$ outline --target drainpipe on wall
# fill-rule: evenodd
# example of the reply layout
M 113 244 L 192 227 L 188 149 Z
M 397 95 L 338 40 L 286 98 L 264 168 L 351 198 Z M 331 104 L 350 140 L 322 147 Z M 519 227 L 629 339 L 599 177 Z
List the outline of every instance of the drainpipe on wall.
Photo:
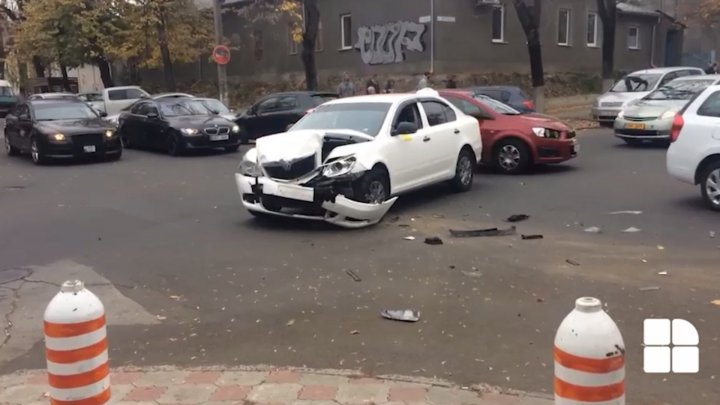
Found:
M 656 32 L 658 24 L 660 23 L 661 17 L 657 17 L 659 18 L 653 26 L 652 31 L 652 42 L 650 58 L 650 64 L 651 68 L 657 66 L 654 64 L 657 44 L 656 43 Z

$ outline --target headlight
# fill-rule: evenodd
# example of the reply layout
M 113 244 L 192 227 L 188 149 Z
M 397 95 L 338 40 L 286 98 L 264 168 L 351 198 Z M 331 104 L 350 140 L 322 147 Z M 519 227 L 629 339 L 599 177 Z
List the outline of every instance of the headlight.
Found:
M 180 131 L 185 135 L 191 136 L 196 135 L 198 134 L 198 130 L 194 128 L 181 128 Z
M 671 109 L 666 111 L 660 116 L 661 121 L 662 120 L 665 120 L 674 118 L 677 113 L 677 110 L 673 109 Z
M 115 134 L 116 133 L 112 130 L 106 130 L 105 133 L 106 138 L 112 138 Z
M 51 140 L 57 141 L 60 142 L 64 142 L 66 139 L 65 135 L 61 133 L 57 133 L 50 136 Z
M 239 133 L 240 129 L 241 128 L 237 125 L 233 125 L 231 129 L 233 133 Z
M 244 157 L 237 169 L 237 172 L 245 176 L 254 177 L 262 177 L 262 172 L 257 162 L 249 160 Z
M 353 156 L 348 156 L 350 157 L 341 158 L 330 163 L 325 166 L 322 173 L 326 177 L 332 178 L 345 175 L 351 172 L 356 162 L 356 158 Z

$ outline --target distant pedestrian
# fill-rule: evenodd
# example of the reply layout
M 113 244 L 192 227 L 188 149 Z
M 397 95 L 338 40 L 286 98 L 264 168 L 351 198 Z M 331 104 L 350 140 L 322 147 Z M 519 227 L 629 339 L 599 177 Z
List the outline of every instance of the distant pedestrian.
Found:
M 453 89 L 457 88 L 457 84 L 455 81 L 455 77 L 454 75 L 450 75 L 447 80 L 446 85 L 447 88 L 449 89 Z
M 355 84 L 351 81 L 348 73 L 343 73 L 343 77 L 342 82 L 338 85 L 337 90 L 337 94 L 342 98 L 355 96 L 356 94 Z
M 376 94 L 380 92 L 380 87 L 379 83 L 377 79 L 377 75 L 375 73 L 367 82 L 366 84 L 367 94 L 372 94 Z M 371 87 L 373 89 L 372 93 L 370 91 Z
M 416 90 L 420 90 L 426 88 L 431 87 L 431 79 L 432 73 L 430 72 L 425 72 L 423 76 L 419 81 Z
M 395 84 L 393 80 L 388 80 L 386 84 L 384 92 L 387 94 L 395 93 L 394 92 L 394 86 Z
M 718 73 L 718 61 L 714 62 L 706 68 L 705 73 L 708 74 L 714 74 Z

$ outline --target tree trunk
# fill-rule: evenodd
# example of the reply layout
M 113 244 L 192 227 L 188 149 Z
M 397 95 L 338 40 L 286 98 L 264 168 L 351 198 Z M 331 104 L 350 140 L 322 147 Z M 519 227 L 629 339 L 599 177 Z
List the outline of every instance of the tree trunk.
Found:
M 607 91 L 614 81 L 613 79 L 614 73 L 615 35 L 616 33 L 616 0 L 597 0 L 598 12 L 602 23 L 603 29 L 602 60 L 603 91 Z
M 542 49 L 539 30 L 541 11 L 541 0 L 515 0 L 514 4 L 519 19 L 527 40 L 527 44 L 530 63 L 532 85 L 534 89 L 535 107 L 539 112 L 543 112 L 544 108 L 544 71 L 542 55 Z M 529 1 L 532 1 L 532 6 L 527 5 Z
M 64 64 L 60 64 L 60 68 L 62 81 L 62 86 L 65 92 L 72 92 L 69 79 L 67 68 Z
M 302 43 L 303 47 L 301 56 L 305 71 L 306 81 L 306 89 L 312 91 L 317 90 L 318 85 L 317 70 L 315 55 L 315 47 L 318 35 L 319 27 L 319 20 L 320 16 L 317 4 L 317 0 L 305 0 L 303 5 L 305 17 L 303 39 Z
M 172 60 L 168 44 L 165 17 L 163 12 L 161 10 L 158 26 L 157 24 L 158 37 L 165 81 L 166 89 L 168 91 L 176 91 L 176 84 Z
M 45 66 L 42 60 L 39 56 L 33 56 L 32 59 L 33 66 L 35 71 L 35 74 L 37 78 L 41 78 L 45 77 Z
M 102 57 L 98 57 L 95 61 L 100 73 L 101 79 L 105 88 L 116 86 L 112 77 L 111 69 L 110 64 L 107 59 Z

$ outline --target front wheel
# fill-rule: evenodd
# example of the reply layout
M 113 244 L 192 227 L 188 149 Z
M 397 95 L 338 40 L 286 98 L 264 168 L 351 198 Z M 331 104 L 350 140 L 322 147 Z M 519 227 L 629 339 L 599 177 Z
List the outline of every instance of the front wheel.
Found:
M 169 135 L 167 141 L 167 153 L 171 156 L 180 156 L 183 151 L 180 141 L 177 136 L 173 135 Z
M 522 141 L 515 139 L 509 139 L 505 140 L 500 140 L 494 151 L 493 158 L 496 169 L 505 174 L 519 174 L 525 172 L 529 168 L 532 163 L 532 156 L 529 147 Z
M 355 199 L 361 202 L 371 204 L 380 204 L 386 201 L 390 196 L 390 187 L 387 173 L 381 169 L 374 168 L 361 177 L 356 183 L 354 187 Z
M 706 205 L 711 209 L 716 211 L 720 211 L 720 161 L 716 161 L 706 168 L 702 175 L 701 190 L 703 199 Z
M 47 163 L 47 159 L 44 152 L 42 147 L 35 137 L 31 141 L 31 158 L 34 164 L 38 165 L 42 165 Z
M 458 192 L 465 192 L 470 190 L 472 186 L 474 178 L 476 162 L 472 153 L 466 149 L 463 149 L 458 156 L 456 167 L 455 175 L 451 182 L 453 189 Z
M 20 151 L 11 144 L 8 136 L 6 135 L 5 134 L 4 139 L 4 140 L 6 152 L 8 156 L 14 156 L 18 155 Z

